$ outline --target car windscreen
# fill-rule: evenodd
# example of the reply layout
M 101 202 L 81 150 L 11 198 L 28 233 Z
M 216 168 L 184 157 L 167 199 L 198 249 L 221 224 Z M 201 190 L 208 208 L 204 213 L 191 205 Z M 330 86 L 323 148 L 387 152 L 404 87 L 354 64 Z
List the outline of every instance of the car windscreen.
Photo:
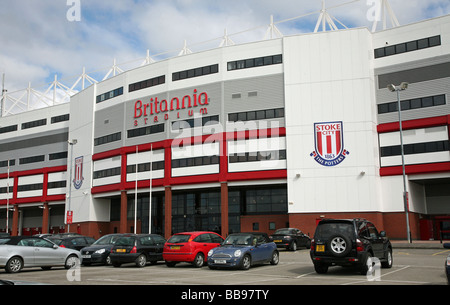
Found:
M 2 245 L 7 243 L 12 239 L 10 238 L 0 238 L 0 245 Z
M 291 231 L 293 230 L 285 229 L 281 229 L 277 230 L 274 234 L 275 235 L 286 235 L 294 233 Z
M 337 234 L 343 234 L 352 238 L 354 238 L 354 228 L 352 224 L 351 223 L 343 222 L 333 222 L 331 223 L 325 223 L 319 224 L 315 232 L 315 238 L 318 238 L 327 239 Z
M 105 235 L 93 243 L 93 245 L 109 245 L 114 244 L 118 241 L 117 240 L 121 238 L 121 236 L 117 235 Z
M 48 239 L 51 241 L 56 244 L 56 245 L 61 246 L 63 242 L 63 239 L 59 239 L 51 238 L 53 239 Z
M 191 235 L 187 234 L 177 234 L 175 235 L 174 235 L 166 242 L 171 243 L 183 243 L 188 242 Z
M 135 244 L 135 237 L 129 236 L 125 237 L 121 237 L 117 240 L 115 245 L 118 246 L 134 246 Z
M 223 243 L 223 245 L 252 245 L 253 241 L 253 236 L 251 235 L 229 235 L 225 240 Z

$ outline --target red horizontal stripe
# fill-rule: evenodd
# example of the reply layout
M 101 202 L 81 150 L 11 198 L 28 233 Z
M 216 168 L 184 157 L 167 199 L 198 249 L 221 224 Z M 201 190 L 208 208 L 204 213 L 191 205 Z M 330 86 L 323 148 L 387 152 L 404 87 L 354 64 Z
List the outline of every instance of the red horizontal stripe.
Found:
M 450 162 L 443 162 L 439 163 L 420 164 L 410 165 L 405 165 L 405 171 L 407 175 L 416 174 L 433 173 L 450 171 Z M 384 167 L 380 168 L 380 176 L 402 175 L 403 171 L 402 170 L 402 166 L 394 166 L 390 167 Z
M 440 126 L 449 125 L 450 119 L 450 115 L 441 116 L 428 118 L 419 119 L 402 121 L 402 129 L 405 130 L 422 128 Z M 378 133 L 383 133 L 399 131 L 399 122 L 395 122 L 391 123 L 387 123 L 378 125 L 377 128 Z

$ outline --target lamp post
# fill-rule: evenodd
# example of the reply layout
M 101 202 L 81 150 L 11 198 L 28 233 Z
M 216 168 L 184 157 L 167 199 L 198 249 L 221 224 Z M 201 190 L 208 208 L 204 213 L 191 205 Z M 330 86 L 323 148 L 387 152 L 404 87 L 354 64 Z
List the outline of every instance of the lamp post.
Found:
M 403 133 L 402 128 L 401 110 L 400 95 L 400 91 L 403 91 L 407 89 L 409 84 L 407 82 L 403 82 L 398 86 L 391 84 L 386 87 L 392 92 L 396 92 L 397 94 L 398 115 L 399 121 L 400 138 L 401 146 L 402 171 L 403 179 L 403 197 L 405 213 L 406 217 L 407 237 L 408 242 L 410 243 L 412 242 L 411 238 L 409 221 L 408 200 L 407 198 L 406 183 L 405 165 L 404 156 Z
M 68 140 L 68 145 L 69 143 L 71 151 L 70 154 L 70 168 L 69 187 L 69 194 L 68 207 L 68 211 L 71 211 L 71 195 L 72 183 L 72 179 L 73 155 L 73 147 L 76 143 L 77 145 L 77 139 L 72 139 L 74 140 Z M 70 232 L 70 225 L 71 224 L 67 223 L 67 231 Z

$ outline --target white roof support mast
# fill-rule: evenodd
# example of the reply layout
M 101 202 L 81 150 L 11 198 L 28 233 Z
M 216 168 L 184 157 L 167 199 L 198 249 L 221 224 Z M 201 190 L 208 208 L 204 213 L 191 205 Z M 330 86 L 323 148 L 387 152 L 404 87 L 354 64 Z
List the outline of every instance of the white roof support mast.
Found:
M 329 28 L 333 31 L 338 30 L 338 28 L 335 22 L 336 21 L 337 22 L 346 29 L 348 28 L 341 22 L 337 19 L 331 15 L 329 13 L 325 6 L 325 0 L 322 0 L 322 8 L 319 15 L 314 31 L 314 33 L 317 33 L 319 29 L 320 25 L 322 25 L 322 31 L 325 32 L 328 24 Z M 342 4 L 345 5 L 349 3 L 347 3 Z M 339 6 L 334 6 L 337 7 Z

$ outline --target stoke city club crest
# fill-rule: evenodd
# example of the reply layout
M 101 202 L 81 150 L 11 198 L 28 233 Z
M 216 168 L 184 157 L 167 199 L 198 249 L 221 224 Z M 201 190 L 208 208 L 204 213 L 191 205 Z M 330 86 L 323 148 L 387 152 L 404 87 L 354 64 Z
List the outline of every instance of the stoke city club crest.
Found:
M 73 182 L 75 189 L 80 189 L 84 179 L 83 176 L 83 156 L 82 156 L 75 159 L 75 165 L 74 172 L 75 170 Z
M 334 166 L 340 164 L 346 157 L 349 153 L 344 147 L 343 129 L 343 125 L 342 121 L 338 121 L 334 122 L 330 122 L 314 123 L 314 129 L 315 149 L 310 155 L 315 161 L 324 166 Z

